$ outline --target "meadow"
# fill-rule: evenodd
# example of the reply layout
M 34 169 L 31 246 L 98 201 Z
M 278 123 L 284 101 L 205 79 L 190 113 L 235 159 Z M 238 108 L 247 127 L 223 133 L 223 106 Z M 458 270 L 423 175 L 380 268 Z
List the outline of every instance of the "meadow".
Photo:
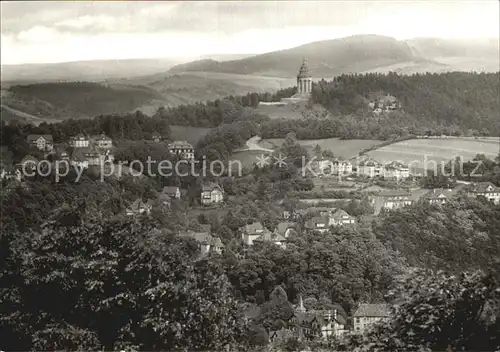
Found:
M 257 157 L 259 157 L 263 155 L 268 155 L 270 154 L 265 152 L 254 150 L 248 150 L 246 151 L 236 152 L 232 154 L 229 160 L 232 161 L 239 161 L 241 164 L 243 168 L 248 168 L 250 169 L 254 167 L 254 166 L 258 161 Z M 232 166 L 233 172 L 236 171 L 237 164 L 233 163 Z
M 493 160 L 498 154 L 500 150 L 500 138 L 496 137 L 488 138 L 460 137 L 458 138 L 432 139 L 416 139 L 398 142 L 369 152 L 365 155 L 384 163 L 396 160 L 412 165 L 414 170 L 422 170 L 426 164 L 431 167 L 436 163 L 439 165 L 460 156 L 465 160 L 471 160 L 478 154 L 483 154 Z

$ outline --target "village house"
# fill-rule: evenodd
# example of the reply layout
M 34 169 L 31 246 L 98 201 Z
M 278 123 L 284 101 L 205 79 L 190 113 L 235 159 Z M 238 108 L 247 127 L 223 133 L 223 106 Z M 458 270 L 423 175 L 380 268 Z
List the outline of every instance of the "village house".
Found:
M 172 207 L 171 206 L 171 198 L 168 194 L 161 192 L 160 192 L 158 196 L 158 199 L 159 203 L 168 208 Z
M 254 240 L 259 237 L 267 233 L 270 234 L 270 231 L 261 224 L 263 223 L 257 222 L 253 222 L 255 223 L 247 224 L 239 229 L 244 244 L 251 246 L 252 245 Z
M 331 170 L 333 162 L 331 160 L 327 159 L 318 159 L 311 162 L 311 168 L 315 173 L 324 174 L 331 174 L 332 172 Z
M 315 172 L 319 174 L 324 176 L 343 175 L 347 175 L 351 174 L 353 170 L 353 165 L 349 162 L 336 159 L 332 160 L 326 159 L 320 159 L 314 160 L 311 164 L 311 169 Z
M 355 218 L 350 215 L 345 211 L 341 209 L 337 209 L 329 215 L 329 226 L 335 226 L 350 225 L 355 224 Z
M 70 159 L 70 164 L 81 168 L 86 169 L 92 166 L 101 166 L 102 163 L 112 163 L 114 159 L 113 155 L 108 148 L 105 153 L 101 153 L 91 148 L 78 147 L 73 149 Z
M 431 190 L 422 196 L 422 200 L 427 203 L 430 204 L 445 204 L 450 201 L 453 195 L 453 191 L 450 189 L 444 189 L 438 188 L 440 189 L 435 189 Z
M 251 244 L 252 245 L 255 243 L 271 243 L 276 245 L 284 249 L 286 248 L 286 238 L 278 233 L 276 232 L 270 233 L 272 232 L 266 231 L 258 237 L 253 240 Z
M 153 132 L 151 136 L 152 141 L 156 142 L 157 143 L 161 142 L 163 139 L 162 135 L 156 132 Z
M 141 215 L 142 214 L 149 215 L 152 209 L 152 203 L 153 203 L 150 199 L 146 202 L 143 201 L 142 198 L 138 198 L 132 203 L 130 205 L 126 210 L 126 215 L 131 216 Z
M 272 243 L 282 248 L 286 248 L 286 239 L 292 234 L 296 234 L 295 224 L 291 222 L 280 222 L 277 226 L 272 233 L 259 222 L 254 222 L 254 223 L 245 225 L 244 227 L 240 228 L 240 230 L 242 237 L 243 243 L 250 246 L 256 242 L 267 243 Z
M 162 191 L 162 193 L 168 195 L 170 198 L 179 199 L 181 198 L 181 194 L 180 189 L 179 187 L 169 186 L 165 186 Z
M 382 172 L 382 165 L 378 162 L 374 160 L 369 159 L 360 162 L 357 168 L 357 175 L 372 178 L 380 176 Z
M 354 333 L 362 334 L 368 330 L 372 326 L 377 322 L 382 321 L 386 321 L 390 319 L 390 312 L 389 307 L 385 304 L 360 304 L 353 317 L 354 319 Z
M 179 158 L 184 159 L 191 160 L 189 159 L 194 159 L 194 149 L 192 145 L 186 141 L 173 141 L 175 142 L 169 144 L 168 147 L 169 152 L 178 156 Z
M 38 149 L 42 151 L 52 151 L 53 147 L 53 136 L 49 134 L 40 135 L 38 134 L 31 134 L 27 136 L 27 142 L 31 148 L 32 147 Z
M 333 173 L 339 175 L 348 175 L 352 174 L 353 170 L 353 166 L 349 161 L 335 160 L 333 163 Z
M 214 182 L 210 182 L 202 185 L 201 194 L 201 204 L 204 205 L 208 205 L 222 203 L 224 199 L 224 196 L 222 188 Z
M 94 146 L 95 147 L 103 149 L 109 149 L 113 147 L 113 143 L 111 138 L 108 137 L 104 134 L 100 134 L 102 135 L 95 136 L 92 138 Z
M 496 187 L 490 182 L 481 182 L 479 183 L 475 183 L 468 186 L 467 193 L 469 197 L 484 197 L 495 204 L 500 204 L 500 187 Z
M 22 174 L 20 170 L 16 168 L 9 169 L 5 168 L 2 167 L 1 171 L 0 172 L 0 177 L 2 180 L 11 181 L 11 180 L 20 181 L 22 180 Z
M 304 226 L 305 230 L 309 232 L 313 232 L 326 233 L 329 229 L 329 220 L 328 216 L 318 216 L 310 219 L 305 222 Z
M 395 161 L 392 162 L 384 166 L 383 171 L 383 175 L 384 179 L 391 179 L 399 181 L 399 180 L 406 179 L 410 177 L 410 172 L 409 167 L 399 162 Z
M 74 136 L 69 139 L 69 146 L 73 148 L 88 148 L 90 144 L 90 140 L 82 133 L 77 134 L 79 135 Z
M 286 222 L 282 222 L 278 223 L 277 227 L 275 228 L 274 233 L 278 234 L 284 237 L 284 238 L 288 238 L 291 234 L 296 234 L 295 226 L 297 225 L 293 222 L 285 221 Z
M 386 191 L 382 192 L 377 196 L 375 198 L 374 203 L 375 215 L 378 215 L 382 209 L 391 210 L 399 209 L 413 204 L 415 202 L 411 198 L 411 192 L 404 190 L 396 190 L 392 191 Z
M 397 110 L 401 108 L 401 103 L 397 99 L 397 98 L 389 94 L 377 98 L 369 102 L 368 105 L 373 111 L 376 116 L 382 113 L 382 112 L 387 113 Z
M 329 310 L 331 309 L 314 310 L 316 309 L 307 310 L 304 306 L 301 295 L 300 297 L 298 306 L 294 309 L 294 314 L 287 323 L 289 330 L 297 337 L 304 339 L 314 339 L 319 338 L 326 339 L 333 336 L 339 337 L 348 331 L 346 328 L 346 319 L 338 313 L 336 309 Z
M 221 254 L 224 249 L 224 245 L 218 236 L 212 236 L 209 231 L 200 232 L 196 232 L 190 230 L 183 232 L 179 232 L 179 236 L 183 237 L 192 238 L 198 243 L 199 249 L 202 255 L 210 253 L 214 253 Z

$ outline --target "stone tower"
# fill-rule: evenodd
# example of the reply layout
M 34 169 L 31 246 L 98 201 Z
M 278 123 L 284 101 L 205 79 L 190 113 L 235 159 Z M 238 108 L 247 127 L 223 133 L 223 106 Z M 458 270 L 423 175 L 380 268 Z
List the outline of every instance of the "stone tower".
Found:
M 297 82 L 298 94 L 301 95 L 307 95 L 311 93 L 312 89 L 312 78 L 309 72 L 309 71 L 306 60 L 304 59 L 297 76 Z

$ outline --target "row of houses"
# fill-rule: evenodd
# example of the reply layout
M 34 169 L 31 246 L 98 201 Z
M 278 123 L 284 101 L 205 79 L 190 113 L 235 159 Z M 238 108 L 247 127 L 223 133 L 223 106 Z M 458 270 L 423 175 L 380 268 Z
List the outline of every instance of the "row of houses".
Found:
M 375 215 L 378 215 L 382 209 L 387 210 L 393 210 L 400 209 L 413 204 L 420 200 L 429 204 L 445 204 L 458 195 L 461 191 L 469 197 L 474 198 L 483 197 L 497 205 L 500 204 L 500 187 L 497 187 L 490 182 L 482 182 L 478 183 L 474 183 L 451 189 L 446 189 L 438 188 L 430 190 L 420 198 L 416 198 L 409 190 L 399 190 L 382 192 L 374 198 L 373 203 L 375 211 Z
M 114 147 L 112 139 L 103 134 L 91 136 L 88 136 L 82 133 L 76 135 L 71 137 L 68 142 L 69 147 L 77 149 L 82 148 L 91 148 L 99 150 L 108 150 Z M 49 134 L 31 134 L 27 136 L 27 141 L 30 146 L 41 151 L 50 152 L 54 149 L 54 143 L 53 136 Z M 180 158 L 187 159 L 194 159 L 194 147 L 186 141 L 174 141 L 168 145 L 169 152 L 176 155 Z M 152 137 L 153 141 L 158 142 L 163 141 L 163 137 L 157 133 L 153 133 Z
M 207 182 L 201 186 L 200 201 L 201 205 L 210 205 L 222 203 L 224 200 L 224 191 L 219 185 L 213 182 Z M 154 200 L 143 201 L 143 198 L 138 198 L 126 208 L 126 214 L 132 216 L 134 215 L 149 214 L 153 208 Z M 180 200 L 182 196 L 182 193 L 180 187 L 170 186 L 165 186 L 158 196 L 158 203 L 163 206 L 170 207 L 172 199 Z
M 289 236 L 293 234 L 296 234 L 295 223 L 287 221 L 278 224 L 276 228 L 272 232 L 264 226 L 259 222 L 255 222 L 244 226 L 239 229 L 239 231 L 242 240 L 245 245 L 250 246 L 257 242 L 264 243 L 272 243 L 282 248 L 286 248 L 286 241 Z
M 319 159 L 311 163 L 312 170 L 320 175 L 350 175 L 354 173 L 355 175 L 371 178 L 380 177 L 386 179 L 400 180 L 409 178 L 411 176 L 409 167 L 400 162 L 394 161 L 385 165 L 377 161 L 370 159 L 362 160 L 356 167 L 350 161 Z

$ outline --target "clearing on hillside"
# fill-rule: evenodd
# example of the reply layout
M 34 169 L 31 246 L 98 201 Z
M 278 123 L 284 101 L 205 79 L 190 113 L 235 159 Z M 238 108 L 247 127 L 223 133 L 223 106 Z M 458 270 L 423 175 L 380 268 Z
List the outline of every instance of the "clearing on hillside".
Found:
M 205 135 L 210 131 L 210 128 L 200 127 L 183 126 L 175 125 L 170 125 L 171 133 L 171 140 L 184 140 L 194 145 Z
M 357 139 L 347 140 L 342 140 L 338 138 L 330 138 L 326 139 L 306 140 L 298 140 L 299 144 L 303 146 L 311 155 L 314 148 L 318 143 L 323 150 L 329 150 L 337 157 L 348 159 L 355 157 L 362 151 L 382 143 L 382 141 L 376 140 L 361 140 Z M 285 139 L 281 138 L 279 139 L 266 139 L 265 142 L 270 143 L 276 147 L 281 146 Z
M 500 146 L 500 138 L 489 138 L 459 137 L 457 138 L 429 139 L 416 139 L 398 142 L 367 153 L 368 156 L 381 162 L 385 163 L 398 160 L 408 165 L 414 170 L 423 170 L 427 164 L 427 168 L 432 168 L 435 164 L 440 165 L 458 157 L 463 157 L 464 160 L 471 160 L 478 154 L 485 154 L 488 158 L 493 159 L 498 155 Z

